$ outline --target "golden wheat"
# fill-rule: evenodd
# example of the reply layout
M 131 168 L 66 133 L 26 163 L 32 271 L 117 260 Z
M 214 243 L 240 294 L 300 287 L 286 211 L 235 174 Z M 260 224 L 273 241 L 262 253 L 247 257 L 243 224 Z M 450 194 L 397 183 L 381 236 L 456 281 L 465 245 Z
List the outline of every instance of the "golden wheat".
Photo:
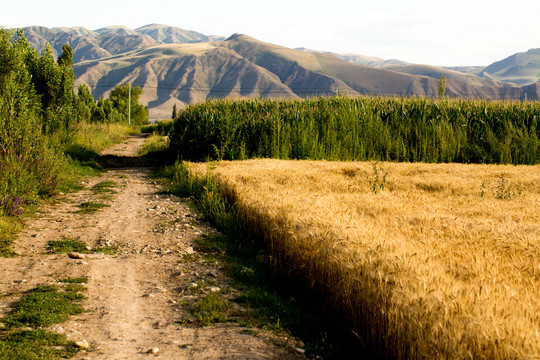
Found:
M 386 163 L 382 165 L 354 162 L 252 160 L 241 162 L 222 162 L 213 170 L 220 183 L 233 193 L 245 220 L 266 237 L 269 246 L 287 266 L 292 266 L 311 282 L 311 286 L 347 316 L 361 337 L 371 343 L 378 355 L 402 358 L 540 358 L 540 192 L 540 166 L 516 166 Z M 201 176 L 207 172 L 206 164 L 188 164 L 192 174 Z M 374 182 L 378 182 L 383 191 L 374 191 Z M 388 172 L 384 180 L 380 172 Z

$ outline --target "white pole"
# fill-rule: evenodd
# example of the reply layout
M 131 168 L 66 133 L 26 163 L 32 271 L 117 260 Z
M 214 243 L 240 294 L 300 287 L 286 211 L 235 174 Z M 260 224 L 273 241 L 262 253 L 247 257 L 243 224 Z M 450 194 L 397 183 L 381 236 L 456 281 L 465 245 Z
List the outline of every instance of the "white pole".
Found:
M 131 83 L 128 83 L 129 85 L 128 105 L 128 122 L 130 126 L 131 124 Z

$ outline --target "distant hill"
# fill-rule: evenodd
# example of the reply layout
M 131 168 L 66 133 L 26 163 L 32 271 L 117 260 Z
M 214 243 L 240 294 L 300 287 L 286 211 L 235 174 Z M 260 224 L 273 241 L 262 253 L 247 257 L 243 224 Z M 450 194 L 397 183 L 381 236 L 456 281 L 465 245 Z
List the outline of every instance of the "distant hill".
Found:
M 149 105 L 151 119 L 170 117 L 174 103 L 181 106 L 211 98 L 232 97 L 299 98 L 340 93 L 354 95 L 392 95 L 437 97 L 439 80 L 443 74 L 448 78 L 446 94 L 452 97 L 475 98 L 539 98 L 538 85 L 523 87 L 516 84 L 474 76 L 474 72 L 480 70 L 474 67 L 462 68 L 462 72 L 450 69 L 424 65 L 415 65 L 400 61 L 350 54 L 343 55 L 304 49 L 292 49 L 260 41 L 246 35 L 235 34 L 226 39 L 163 25 L 151 24 L 134 30 L 117 25 L 96 30 L 89 30 L 81 27 L 71 28 L 48 28 L 35 26 L 24 29 L 31 44 L 39 49 L 48 41 L 57 53 L 64 43 L 70 43 L 74 50 L 74 70 L 77 77 L 76 84 L 85 83 L 91 88 L 95 97 L 105 97 L 117 85 L 128 82 L 143 88 L 142 102 Z M 490 74 L 487 67 L 482 74 Z
M 486 78 L 515 83 L 522 85 L 528 85 L 540 81 L 540 49 L 531 49 L 529 51 L 515 54 L 505 59 L 494 63 L 483 69 L 480 75 Z
M 342 60 L 362 65 L 373 66 L 398 65 L 406 65 L 410 63 L 395 59 L 386 60 L 382 58 L 362 55 L 356 54 L 341 54 L 330 52 L 309 49 L 300 47 L 296 49 L 308 52 L 327 54 L 332 55 Z
M 185 43 L 208 42 L 224 40 L 224 37 L 214 36 L 207 36 L 197 32 L 158 24 L 151 24 L 139 28 L 135 30 L 138 33 L 147 35 L 156 41 L 160 43 L 172 44 L 179 43 Z

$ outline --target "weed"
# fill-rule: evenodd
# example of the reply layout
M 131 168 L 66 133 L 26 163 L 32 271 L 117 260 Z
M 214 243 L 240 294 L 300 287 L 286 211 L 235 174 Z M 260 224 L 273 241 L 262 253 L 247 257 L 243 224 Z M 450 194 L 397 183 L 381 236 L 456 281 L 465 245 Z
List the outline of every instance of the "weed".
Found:
M 182 255 L 181 259 L 178 260 L 178 263 L 189 263 L 197 261 L 199 258 L 199 256 L 194 254 L 186 253 Z
M 122 252 L 119 246 L 115 245 L 111 245 L 109 246 L 104 246 L 98 247 L 93 249 L 92 252 L 107 255 L 116 255 Z
M 84 277 L 81 277 L 77 278 L 68 278 L 60 280 L 60 282 L 70 284 L 83 284 L 87 283 L 88 279 L 89 278 Z
M 486 196 L 486 182 L 484 181 L 482 181 L 481 186 L 480 185 L 481 189 L 480 197 L 483 198 Z
M 91 214 L 96 212 L 101 209 L 106 207 L 110 207 L 110 205 L 88 201 L 88 202 L 81 203 L 79 206 L 81 209 L 74 212 L 74 213 L 81 214 Z
M 58 287 L 51 285 L 39 286 L 29 291 L 6 317 L 1 320 L 9 330 L 22 327 L 40 328 L 67 321 L 70 315 L 75 315 L 85 312 L 81 305 L 77 303 L 85 299 L 85 296 L 77 292 L 67 291 L 59 291 Z
M 83 292 L 87 290 L 87 289 L 84 285 L 80 284 L 69 284 L 65 287 L 65 291 L 68 292 L 75 292 L 75 293 L 79 292 Z
M 75 355 L 79 350 L 72 341 L 68 341 L 65 335 L 51 332 L 41 328 L 67 321 L 70 316 L 82 313 L 86 311 L 79 303 L 86 298 L 80 292 L 87 290 L 79 283 L 84 278 L 68 278 L 61 281 L 69 284 L 63 289 L 53 285 L 45 285 L 39 286 L 29 291 L 0 322 L 4 324 L 5 330 L 0 331 L 0 358 L 8 360 L 23 359 L 39 359 L 50 360 L 62 358 L 69 358 Z
M 384 167 L 383 163 L 377 161 L 372 163 L 372 168 L 373 172 L 371 176 L 370 176 L 368 180 L 370 185 L 370 187 L 373 193 L 376 194 L 380 191 L 383 191 L 386 185 L 387 176 L 389 175 L 390 171 Z
M 511 185 L 507 179 L 507 174 L 502 173 L 498 180 L 497 185 L 495 191 L 495 198 L 502 200 L 509 200 L 521 197 L 523 191 L 520 182 L 515 187 Z
M 12 217 L 0 216 L 0 257 L 12 257 L 16 255 L 11 249 L 11 245 L 14 239 L 16 234 L 22 226 L 21 221 L 17 218 Z
M 202 326 L 206 326 L 216 322 L 221 322 L 226 320 L 225 316 L 226 312 L 230 309 L 230 304 L 227 300 L 222 297 L 215 294 L 209 294 L 202 298 L 195 304 L 191 310 L 192 315 L 196 317 L 199 322 Z
M 106 193 L 111 194 L 115 194 L 118 192 L 110 188 L 117 186 L 116 182 L 115 182 L 111 180 L 106 180 L 94 185 L 91 189 L 94 194 L 102 194 Z
M 169 144 L 169 140 L 168 136 L 150 135 L 146 140 L 143 146 L 139 149 L 138 154 L 139 156 L 143 156 L 151 154 L 162 154 L 168 151 Z
M 8 333 L 4 336 L 0 336 L 0 358 L 4 360 L 36 359 L 45 360 L 54 360 L 62 358 L 72 358 L 79 350 L 73 341 L 69 341 L 64 334 L 59 334 L 48 331 L 39 330 L 22 330 Z
M 86 244 L 78 239 L 71 239 L 67 239 L 54 241 L 48 241 L 46 249 L 48 254 L 61 254 L 73 252 L 83 253 L 87 253 L 89 252 L 86 247 Z

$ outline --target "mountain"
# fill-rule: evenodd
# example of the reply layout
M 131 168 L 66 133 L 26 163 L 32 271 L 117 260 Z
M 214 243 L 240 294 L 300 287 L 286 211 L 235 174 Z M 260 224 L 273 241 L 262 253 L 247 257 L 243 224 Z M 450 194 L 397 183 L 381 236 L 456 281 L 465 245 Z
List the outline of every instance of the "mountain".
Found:
M 38 49 L 48 41 L 56 52 L 61 51 L 62 43 L 70 43 L 74 50 L 74 70 L 77 77 L 76 84 L 85 83 L 91 88 L 95 97 L 105 97 L 117 85 L 128 82 L 143 88 L 142 102 L 149 105 L 151 119 L 170 117 L 174 103 L 181 106 L 211 98 L 234 97 L 299 98 L 340 93 L 354 95 L 391 95 L 437 97 L 441 75 L 447 76 L 446 94 L 451 97 L 478 98 L 538 99 L 539 89 L 535 84 L 525 87 L 516 84 L 475 76 L 473 72 L 483 69 L 466 68 L 462 71 L 425 65 L 416 65 L 397 60 L 390 60 L 351 54 L 342 55 L 304 49 L 292 49 L 260 41 L 246 35 L 235 34 L 226 39 L 154 23 L 134 30 L 119 26 L 112 26 L 92 31 L 81 27 L 73 28 L 58 28 L 32 27 L 24 29 L 30 42 Z M 482 74 L 489 74 L 487 67 Z
M 134 31 L 140 34 L 144 34 L 150 37 L 160 43 L 172 44 L 177 43 L 185 43 L 208 42 L 224 40 L 224 37 L 212 36 L 207 36 L 197 32 L 158 24 L 151 24 L 139 28 Z
M 407 65 L 407 62 L 395 59 L 386 60 L 382 58 L 362 55 L 356 54 L 340 54 L 331 52 L 309 49 L 301 47 L 300 48 L 296 48 L 296 50 L 300 50 L 308 52 L 319 53 L 331 55 L 336 57 L 342 60 L 362 65 L 373 66 L 398 65 Z
M 479 75 L 486 78 L 515 83 L 522 85 L 528 85 L 540 81 L 540 49 L 531 49 L 530 51 L 515 54 L 507 58 L 492 64 L 485 68 Z

